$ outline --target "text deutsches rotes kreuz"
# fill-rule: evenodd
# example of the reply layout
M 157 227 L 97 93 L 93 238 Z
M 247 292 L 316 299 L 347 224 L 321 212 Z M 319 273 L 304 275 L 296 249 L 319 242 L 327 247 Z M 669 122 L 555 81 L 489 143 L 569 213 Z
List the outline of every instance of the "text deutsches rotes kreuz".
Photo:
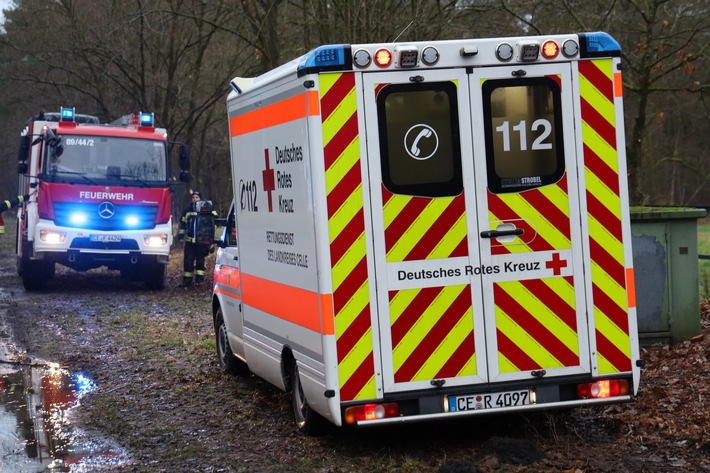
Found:
M 489 275 L 505 273 L 514 273 L 536 271 L 543 269 L 540 262 L 506 262 L 501 265 L 488 265 L 474 266 L 468 265 L 461 268 L 453 268 L 423 269 L 415 271 L 397 270 L 397 279 L 401 281 L 408 280 L 421 280 L 458 277 L 462 276 L 472 276 Z

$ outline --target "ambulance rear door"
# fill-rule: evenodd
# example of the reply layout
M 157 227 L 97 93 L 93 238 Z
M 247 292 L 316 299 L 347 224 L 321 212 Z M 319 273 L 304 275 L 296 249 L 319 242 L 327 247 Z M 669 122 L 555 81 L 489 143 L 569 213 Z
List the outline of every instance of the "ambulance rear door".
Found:
M 491 382 L 531 379 L 590 372 L 590 350 L 585 306 L 584 257 L 579 201 L 579 182 L 576 151 L 575 108 L 573 104 L 573 65 L 568 63 L 536 65 L 514 64 L 508 67 L 475 68 L 469 76 L 473 153 L 475 168 L 475 182 L 481 264 L 487 352 L 489 378 Z
M 471 151 L 471 122 L 468 74 L 464 68 L 454 69 L 370 72 L 361 74 L 365 115 L 371 218 L 372 222 L 369 236 L 372 241 L 376 279 L 377 319 L 382 369 L 381 388 L 385 393 L 487 384 L 488 377 L 478 237 L 473 168 L 474 160 Z
M 546 64 L 544 69 L 535 66 L 401 71 L 362 74 L 370 185 L 371 231 L 377 286 L 376 296 L 384 392 L 517 382 L 553 376 L 590 372 L 588 327 L 585 312 L 583 259 L 576 160 L 571 65 Z

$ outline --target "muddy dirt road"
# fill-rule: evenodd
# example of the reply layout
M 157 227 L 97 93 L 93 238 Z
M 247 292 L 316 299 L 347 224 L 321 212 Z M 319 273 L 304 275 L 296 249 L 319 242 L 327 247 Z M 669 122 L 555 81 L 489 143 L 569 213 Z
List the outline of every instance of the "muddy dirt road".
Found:
M 32 471 L 205 472 L 302 472 L 325 473 L 374 472 L 639 472 L 710 471 L 710 360 L 709 316 L 703 315 L 704 336 L 678 345 L 646 348 L 641 356 L 648 361 L 642 377 L 641 396 L 633 404 L 544 414 L 485 417 L 460 421 L 373 430 L 351 431 L 332 429 L 317 438 L 298 435 L 292 423 L 290 397 L 253 377 L 232 377 L 221 373 L 216 362 L 209 308 L 210 286 L 178 288 L 181 256 L 178 249 L 172 257 L 167 290 L 155 292 L 121 279 L 117 273 L 102 271 L 78 273 L 57 268 L 57 278 L 45 292 L 25 293 L 14 271 L 14 256 L 7 240 L 0 247 L 0 342 L 11 349 L 2 362 L 4 386 L 12 384 L 8 373 L 33 364 L 43 367 L 51 361 L 71 377 L 78 374 L 91 380 L 93 387 L 73 402 L 63 421 L 101 444 L 100 453 L 109 453 L 116 461 L 82 462 L 71 456 L 71 445 L 56 460 L 57 470 L 41 469 Z

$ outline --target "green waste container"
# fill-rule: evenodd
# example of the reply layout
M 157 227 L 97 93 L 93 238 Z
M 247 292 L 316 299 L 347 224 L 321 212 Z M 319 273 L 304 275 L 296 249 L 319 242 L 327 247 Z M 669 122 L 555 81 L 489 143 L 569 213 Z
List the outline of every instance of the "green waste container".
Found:
M 698 269 L 697 219 L 706 217 L 706 210 L 697 208 L 633 207 L 630 212 L 639 337 L 641 343 L 645 345 L 661 342 L 679 341 L 700 333 L 700 311 Z

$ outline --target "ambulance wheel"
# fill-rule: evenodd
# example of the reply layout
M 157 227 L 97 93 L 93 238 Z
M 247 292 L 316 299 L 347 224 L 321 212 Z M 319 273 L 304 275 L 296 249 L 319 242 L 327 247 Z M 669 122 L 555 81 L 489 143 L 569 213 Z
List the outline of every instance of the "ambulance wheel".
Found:
M 298 367 L 296 361 L 292 359 L 291 368 L 291 385 L 293 408 L 296 424 L 298 431 L 304 434 L 314 436 L 322 432 L 324 427 L 324 418 L 313 410 L 306 399 L 300 379 Z
M 227 330 L 222 314 L 221 307 L 218 307 L 216 312 L 214 325 L 216 342 L 216 350 L 219 364 L 222 371 L 228 374 L 235 375 L 243 375 L 248 373 L 248 369 L 245 363 L 234 356 L 228 341 Z

